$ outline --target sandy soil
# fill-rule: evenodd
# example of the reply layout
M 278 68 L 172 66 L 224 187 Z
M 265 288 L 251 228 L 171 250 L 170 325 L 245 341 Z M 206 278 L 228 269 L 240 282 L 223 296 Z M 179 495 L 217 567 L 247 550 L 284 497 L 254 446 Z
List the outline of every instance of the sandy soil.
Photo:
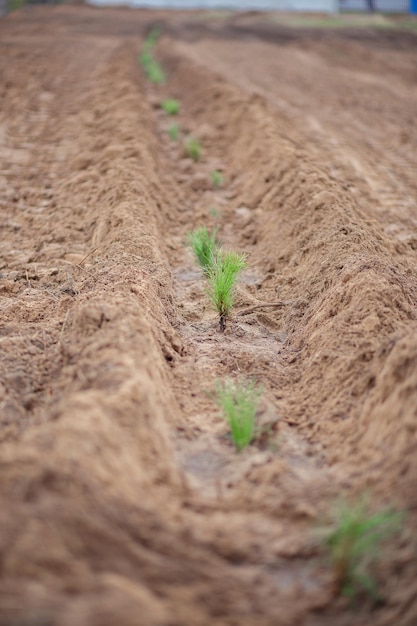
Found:
M 0 21 L 0 205 L 1 209 L 0 322 L 0 625 L 5 626 L 283 626 L 415 626 L 417 622 L 416 493 L 417 445 L 417 256 L 417 36 L 402 31 L 294 29 L 257 14 L 205 19 L 197 14 L 62 7 L 26 9 Z M 337 594 L 334 577 L 315 532 L 340 495 L 355 499 L 366 491 L 375 510 L 388 505 L 408 512 L 403 529 L 385 546 L 376 576 L 385 602 L 375 607 L 365 598 L 354 609 Z M 235 315 L 222 336 L 186 243 L 186 232 L 201 224 L 217 226 L 223 243 L 248 254 L 249 266 L 239 286 Z M 265 389 L 257 418 L 267 434 L 246 451 L 237 455 L 209 393 L 216 379 L 236 375 L 253 377 Z M 194 165 L 167 136 L 168 121 L 157 105 L 167 95 L 181 99 L 180 127 L 202 139 L 203 159 Z M 136 60 L 145 32 L 157 21 L 166 30 L 155 52 L 170 77 L 166 86 L 149 86 Z M 225 186 L 214 190 L 208 174 L 217 167 L 225 172 Z M 284 306 L 247 309 L 279 300 Z

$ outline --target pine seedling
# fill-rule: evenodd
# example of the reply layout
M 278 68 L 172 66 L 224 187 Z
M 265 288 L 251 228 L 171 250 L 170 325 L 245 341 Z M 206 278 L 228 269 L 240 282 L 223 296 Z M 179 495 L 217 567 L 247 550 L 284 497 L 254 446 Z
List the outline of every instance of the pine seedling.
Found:
M 220 407 L 224 418 L 229 426 L 232 438 L 237 451 L 239 452 L 250 444 L 254 438 L 255 430 L 255 419 L 258 401 L 260 394 L 260 389 L 256 387 L 253 381 L 243 382 L 235 382 L 228 380 L 223 383 L 217 382 L 215 397 L 217 403 Z
M 224 332 L 226 319 L 230 313 L 234 303 L 234 293 L 236 280 L 240 272 L 244 270 L 246 266 L 246 255 L 231 251 L 226 252 L 219 248 L 214 258 L 208 274 L 209 286 L 208 292 L 212 303 L 219 315 L 220 331 Z
M 139 57 L 139 61 L 150 81 L 154 83 L 161 83 L 165 82 L 165 75 L 160 64 L 155 59 L 152 53 L 152 51 L 160 35 L 160 29 L 156 27 L 150 31 L 143 44 L 141 53 Z
M 222 174 L 219 170 L 215 170 L 210 173 L 210 176 L 212 183 L 215 188 L 218 188 L 222 186 L 224 179 L 223 175 Z
M 148 34 L 144 42 L 143 46 L 143 50 L 147 52 L 149 52 L 153 49 L 156 44 L 161 32 L 160 28 L 154 26 Z
M 161 84 L 165 82 L 166 78 L 165 74 L 160 64 L 156 60 L 152 58 L 150 62 L 145 67 L 145 71 L 148 78 L 152 83 L 157 84 Z
M 195 162 L 199 161 L 201 157 L 201 147 L 200 143 L 198 139 L 193 137 L 188 137 L 185 143 L 185 150 L 187 155 Z
M 372 515 L 368 511 L 367 500 L 363 499 L 355 506 L 350 506 L 346 503 L 342 503 L 335 512 L 334 517 L 333 528 L 326 538 L 326 545 L 336 577 L 338 587 L 342 594 L 354 599 L 358 592 L 366 592 L 374 601 L 379 599 L 376 583 L 369 572 L 371 565 L 377 562 L 379 554 L 379 548 L 382 541 L 400 528 L 403 518 L 403 514 L 385 510 Z
M 174 99 L 170 98 L 172 99 L 167 99 L 161 102 L 161 108 L 169 115 L 176 115 L 179 113 L 180 107 L 178 100 Z
M 214 229 L 210 234 L 206 227 L 201 227 L 188 234 L 188 240 L 198 264 L 199 264 L 203 271 L 207 276 L 209 275 L 216 256 L 217 243 L 216 239 L 217 229 Z
M 216 219 L 215 220 L 220 218 L 223 212 L 215 207 L 211 207 L 209 210 L 209 215 L 212 219 Z
M 180 128 L 178 124 L 171 124 L 168 129 L 167 132 L 169 136 L 172 141 L 178 141 L 180 130 Z
M 144 68 L 145 72 L 149 65 L 153 62 L 153 58 L 151 52 L 146 50 L 142 51 L 139 57 L 139 61 L 141 65 Z

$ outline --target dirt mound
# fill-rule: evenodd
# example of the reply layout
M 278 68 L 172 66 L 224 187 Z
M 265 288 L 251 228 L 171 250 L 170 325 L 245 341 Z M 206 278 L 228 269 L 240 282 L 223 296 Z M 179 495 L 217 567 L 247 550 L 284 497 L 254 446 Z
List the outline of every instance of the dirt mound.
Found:
M 1 23 L 0 87 L 4 104 L 0 117 L 0 203 L 4 233 L 1 260 L 0 489 L 4 505 L 0 511 L 0 624 L 68 625 L 121 624 L 171 625 L 391 624 L 412 626 L 417 620 L 415 543 L 416 331 L 414 132 L 409 123 L 416 96 L 409 84 L 409 48 L 398 51 L 398 91 L 385 84 L 379 70 L 389 52 L 375 43 L 370 64 L 363 60 L 367 44 L 343 42 L 351 61 L 335 75 L 328 73 L 335 40 L 296 35 L 280 44 L 227 39 L 228 25 L 220 38 L 187 43 L 165 38 L 156 51 L 170 79 L 165 86 L 148 86 L 137 63 L 142 33 L 163 14 L 59 8 L 15 14 Z M 364 601 L 356 613 L 335 594 L 335 581 L 314 531 L 339 494 L 354 496 L 368 490 L 375 508 L 388 505 L 409 511 L 405 528 L 385 550 L 377 577 L 386 603 L 376 608 Z M 201 224 L 216 226 L 224 244 L 247 253 L 250 265 L 239 287 L 236 312 L 222 336 L 186 244 L 186 232 Z M 257 418 L 268 436 L 237 456 L 208 393 L 217 378 L 246 374 L 262 384 L 264 392 Z M 202 160 L 194 165 L 180 143 L 170 142 L 159 100 L 170 95 L 181 99 L 181 137 L 191 133 L 202 140 Z M 182 40 L 189 15 L 177 14 L 172 27 Z M 212 169 L 224 171 L 226 183 L 217 190 L 209 181 Z M 385 97 L 377 112 L 370 94 L 376 84 Z M 352 92 L 356 100 L 347 112 L 342 99 Z

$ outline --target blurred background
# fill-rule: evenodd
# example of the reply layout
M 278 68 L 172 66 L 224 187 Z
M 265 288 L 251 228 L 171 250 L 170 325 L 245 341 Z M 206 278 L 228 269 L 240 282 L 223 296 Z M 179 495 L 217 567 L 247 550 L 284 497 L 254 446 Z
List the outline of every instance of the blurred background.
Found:
M 353 12 L 368 13 L 377 12 L 394 14 L 417 13 L 417 0 L 86 0 L 86 4 L 92 4 L 100 6 L 111 6 L 120 5 L 134 7 L 194 9 L 192 8 L 211 9 L 295 11 L 332 13 L 345 12 Z M 0 0 L 0 14 L 15 10 L 26 4 L 60 4 L 66 0 Z

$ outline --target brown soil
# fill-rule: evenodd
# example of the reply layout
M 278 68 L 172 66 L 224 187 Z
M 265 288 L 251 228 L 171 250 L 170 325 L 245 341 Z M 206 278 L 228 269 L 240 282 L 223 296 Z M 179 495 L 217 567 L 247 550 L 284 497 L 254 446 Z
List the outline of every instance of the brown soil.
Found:
M 417 36 L 402 32 L 293 29 L 256 14 L 205 20 L 198 14 L 60 7 L 30 9 L 13 14 L 0 22 L 0 195 L 1 217 L 0 548 L 0 625 L 5 626 L 197 626 L 202 625 L 415 626 L 417 622 L 416 496 L 417 446 L 417 175 Z M 385 603 L 374 606 L 362 597 L 355 610 L 336 593 L 335 579 L 314 532 L 339 496 L 356 498 L 367 491 L 375 510 L 388 505 L 408 512 L 403 530 L 385 546 L 376 576 Z M 250 267 L 240 282 L 235 315 L 220 335 L 216 316 L 207 303 L 204 284 L 185 245 L 187 231 L 199 225 L 217 225 L 223 243 L 248 254 Z M 237 455 L 209 393 L 216 379 L 236 375 L 253 377 L 265 390 L 257 418 L 266 435 Z M 203 158 L 195 165 L 165 133 L 170 122 L 156 105 L 167 95 L 181 99 L 180 127 L 202 139 Z M 166 86 L 148 85 L 136 60 L 144 34 L 155 21 L 166 27 L 156 53 L 170 77 Z M 221 168 L 227 180 L 218 191 L 210 185 L 209 172 Z M 281 307 L 256 308 L 260 303 L 285 302 Z

